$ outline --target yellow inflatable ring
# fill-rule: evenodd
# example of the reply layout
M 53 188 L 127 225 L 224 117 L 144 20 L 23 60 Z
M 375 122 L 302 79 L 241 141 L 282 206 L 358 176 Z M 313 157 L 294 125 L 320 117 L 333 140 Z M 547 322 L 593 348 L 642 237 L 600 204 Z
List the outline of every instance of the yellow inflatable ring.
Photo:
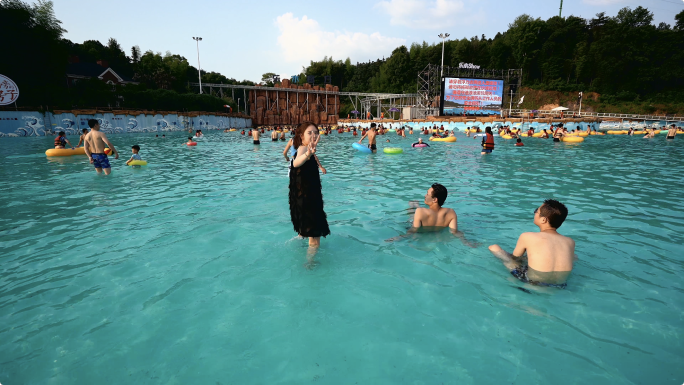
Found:
M 147 165 L 147 161 L 141 160 L 134 160 L 129 163 L 129 166 L 145 166 Z
M 576 143 L 585 141 L 583 137 L 571 136 L 572 137 L 564 136 L 566 137 L 562 137 L 561 140 L 563 142 L 572 142 Z
M 457 137 L 437 138 L 432 137 L 428 140 L 432 141 L 443 142 L 455 142 L 457 141 Z
M 504 139 L 513 139 L 512 136 L 508 135 L 501 135 L 500 137 Z
M 71 149 L 49 149 L 45 151 L 45 155 L 48 156 L 66 156 L 81 155 L 85 155 L 85 152 L 84 147 L 78 147 L 73 150 Z

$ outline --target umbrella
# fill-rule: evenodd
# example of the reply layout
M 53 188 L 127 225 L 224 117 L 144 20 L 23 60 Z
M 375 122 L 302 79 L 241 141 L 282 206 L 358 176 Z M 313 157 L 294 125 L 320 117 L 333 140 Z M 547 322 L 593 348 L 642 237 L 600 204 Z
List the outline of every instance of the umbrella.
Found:
M 390 110 L 389 108 L 389 112 L 399 112 L 399 109 L 395 108 L 391 108 Z
M 569 109 L 565 107 L 560 106 L 562 107 L 557 107 L 552 109 L 552 111 L 564 111 Z

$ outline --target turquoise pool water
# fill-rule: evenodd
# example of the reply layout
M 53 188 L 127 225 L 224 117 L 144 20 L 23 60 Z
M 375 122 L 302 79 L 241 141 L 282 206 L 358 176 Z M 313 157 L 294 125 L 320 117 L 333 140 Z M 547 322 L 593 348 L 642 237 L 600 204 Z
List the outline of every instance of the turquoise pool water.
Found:
M 307 241 L 296 239 L 289 218 L 287 166 L 281 154 L 284 144 L 264 140 L 259 148 L 237 133 L 210 132 L 196 148 L 186 148 L 182 133 L 170 133 L 165 141 L 150 134 L 117 135 L 110 138 L 128 159 L 131 144 L 139 144 L 150 167 L 133 170 L 114 160 L 111 177 L 97 176 L 84 157 L 48 159 L 43 154 L 53 138 L 8 138 L 0 140 L 0 384 L 300 384 L 313 382 L 331 384 L 679 384 L 684 382 L 684 177 L 684 137 L 668 142 L 662 136 L 652 140 L 619 136 L 592 137 L 576 145 L 529 138 L 522 149 L 499 138 L 493 155 L 480 157 L 478 141 L 459 134 L 457 143 L 432 143 L 431 149 L 408 148 L 418 135 L 405 139 L 388 134 L 378 144 L 404 147 L 403 155 L 361 155 L 350 148 L 351 134 L 324 136 L 318 154 L 328 173 L 321 180 L 332 235 L 323 240 L 315 270 L 304 269 Z M 520 232 L 534 231 L 533 210 L 548 196 L 566 203 L 571 213 L 560 231 L 576 240 L 578 260 L 566 290 L 542 289 L 521 285 L 486 249 L 493 242 L 511 250 Z M 460 229 L 480 247 L 468 248 L 448 233 L 421 234 L 396 242 L 384 242 L 408 229 L 408 201 L 421 199 L 435 181 L 450 189 L 446 205 L 458 211 Z

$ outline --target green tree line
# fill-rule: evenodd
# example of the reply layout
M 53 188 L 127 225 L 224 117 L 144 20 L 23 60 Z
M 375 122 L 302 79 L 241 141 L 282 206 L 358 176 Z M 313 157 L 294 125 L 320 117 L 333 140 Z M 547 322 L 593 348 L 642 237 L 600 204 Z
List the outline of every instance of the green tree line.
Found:
M 218 94 L 210 95 L 199 95 L 188 87 L 188 82 L 197 82 L 198 70 L 190 64 L 186 58 L 177 54 L 148 51 L 144 52 L 137 46 L 131 47 L 129 56 L 115 38 L 110 38 L 106 45 L 96 40 L 89 40 L 79 44 L 64 38 L 65 29 L 55 15 L 52 1 L 40 0 L 32 6 L 20 0 L 2 0 L 0 4 L 0 24 L 13 35 L 3 40 L 3 47 L 7 47 L 8 59 L 0 61 L 0 73 L 10 77 L 20 86 L 20 97 L 18 102 L 21 106 L 57 109 L 84 108 L 116 106 L 133 109 L 224 111 L 224 105 L 229 104 L 236 110 L 236 103 L 229 97 L 220 98 Z M 103 59 L 118 73 L 140 84 L 112 87 L 97 79 L 77 82 L 73 87 L 67 87 L 66 74 L 69 61 L 77 57 L 80 62 L 93 63 Z M 215 72 L 202 71 L 202 82 L 213 83 L 255 85 L 250 81 L 238 81 Z
M 623 8 L 612 18 L 601 12 L 589 20 L 573 16 L 563 18 L 558 16 L 545 20 L 524 14 L 516 18 L 505 31 L 491 38 L 480 36 L 447 41 L 444 48 L 444 64 L 457 67 L 461 62 L 470 63 L 489 69 L 521 68 L 523 72 L 523 86 L 541 90 L 568 92 L 573 91 L 598 92 L 605 103 L 636 102 L 650 100 L 656 102 L 684 102 L 684 10 L 676 15 L 672 26 L 666 23 L 653 24 L 653 13 L 640 6 L 634 9 Z M 443 46 L 441 42 L 434 44 L 423 43 L 395 48 L 390 57 L 366 63 L 352 64 L 350 60 L 342 61 L 327 57 L 320 61 L 313 61 L 301 72 L 300 81 L 308 75 L 314 75 L 320 84 L 324 75 L 331 75 L 333 84 L 345 91 L 412 93 L 417 91 L 417 74 L 429 64 L 440 64 Z

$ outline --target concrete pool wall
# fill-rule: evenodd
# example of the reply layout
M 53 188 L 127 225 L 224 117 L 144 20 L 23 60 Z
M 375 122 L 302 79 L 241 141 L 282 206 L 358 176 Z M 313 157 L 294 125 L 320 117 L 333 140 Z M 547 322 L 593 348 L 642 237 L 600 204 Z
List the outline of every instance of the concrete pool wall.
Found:
M 168 132 L 198 130 L 222 130 L 228 128 L 244 128 L 251 127 L 253 121 L 249 118 L 221 115 L 214 115 L 207 113 L 178 113 L 132 112 L 124 114 L 110 112 L 86 113 L 58 111 L 53 112 L 23 111 L 0 111 L 0 137 L 19 137 L 52 135 L 63 130 L 67 135 L 76 135 L 80 133 L 82 128 L 88 128 L 88 119 L 96 119 L 100 121 L 101 130 L 108 134 L 154 132 Z

